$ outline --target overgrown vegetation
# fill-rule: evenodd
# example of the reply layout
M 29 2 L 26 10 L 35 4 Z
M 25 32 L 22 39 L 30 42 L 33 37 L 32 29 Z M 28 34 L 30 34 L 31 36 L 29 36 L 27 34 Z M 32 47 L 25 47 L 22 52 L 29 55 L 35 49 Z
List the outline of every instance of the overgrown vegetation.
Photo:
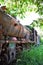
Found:
M 43 65 L 43 45 L 39 45 L 41 46 L 33 47 L 32 47 L 30 51 L 27 50 L 23 51 L 20 59 L 17 63 L 17 65 Z

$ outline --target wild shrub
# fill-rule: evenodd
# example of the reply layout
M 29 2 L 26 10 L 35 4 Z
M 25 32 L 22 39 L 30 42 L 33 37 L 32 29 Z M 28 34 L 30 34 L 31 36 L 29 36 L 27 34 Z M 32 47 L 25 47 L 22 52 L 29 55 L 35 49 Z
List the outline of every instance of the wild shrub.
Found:
M 39 45 L 41 46 L 33 47 L 30 51 L 26 50 L 23 51 L 21 56 L 20 61 L 17 62 L 17 65 L 43 65 L 43 45 Z

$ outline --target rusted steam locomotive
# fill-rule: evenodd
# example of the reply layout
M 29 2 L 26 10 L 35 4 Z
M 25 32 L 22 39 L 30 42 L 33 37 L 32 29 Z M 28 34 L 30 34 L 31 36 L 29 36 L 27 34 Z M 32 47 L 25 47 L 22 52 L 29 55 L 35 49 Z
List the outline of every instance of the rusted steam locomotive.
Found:
M 17 52 L 22 50 L 26 48 L 29 48 L 27 47 L 29 46 L 25 47 L 24 48 L 25 44 L 30 43 L 36 43 L 37 41 L 37 33 L 34 29 L 33 27 L 33 30 L 31 30 L 24 26 L 20 24 L 21 23 L 16 20 L 18 19 L 16 19 L 10 15 L 5 12 L 6 8 L 5 6 L 1 6 L 0 9 L 0 63 L 4 64 L 2 63 L 8 63 L 8 64 L 14 60 L 16 59 Z

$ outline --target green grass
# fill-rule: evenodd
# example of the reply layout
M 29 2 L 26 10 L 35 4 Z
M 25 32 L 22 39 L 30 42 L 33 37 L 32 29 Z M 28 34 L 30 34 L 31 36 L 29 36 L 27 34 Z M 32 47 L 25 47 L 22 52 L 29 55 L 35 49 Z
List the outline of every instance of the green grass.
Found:
M 17 62 L 17 65 L 43 65 L 43 45 L 39 45 L 41 46 L 34 47 L 29 51 L 27 50 L 23 51 L 21 56 L 20 61 Z

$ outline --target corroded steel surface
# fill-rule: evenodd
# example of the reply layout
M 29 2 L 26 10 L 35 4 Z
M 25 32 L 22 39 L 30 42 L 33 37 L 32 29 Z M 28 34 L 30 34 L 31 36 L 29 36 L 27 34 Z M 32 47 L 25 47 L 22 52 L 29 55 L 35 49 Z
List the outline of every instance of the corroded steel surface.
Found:
M 25 27 L 24 27 L 13 17 L 5 12 L 2 12 L 4 11 L 0 9 L 0 25 L 2 26 L 2 30 L 1 28 L 0 33 L 3 33 L 4 35 L 11 36 L 21 37 L 25 37 L 26 35 L 30 34 L 30 31 L 26 30 Z

